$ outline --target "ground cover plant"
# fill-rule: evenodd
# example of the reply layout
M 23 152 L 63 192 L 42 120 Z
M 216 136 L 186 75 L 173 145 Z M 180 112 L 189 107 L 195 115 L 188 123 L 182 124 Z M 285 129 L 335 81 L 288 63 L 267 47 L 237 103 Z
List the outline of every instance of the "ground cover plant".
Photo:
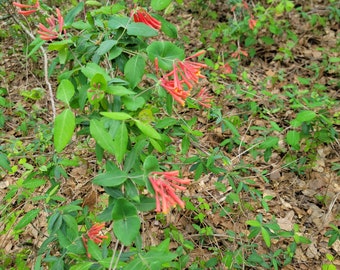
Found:
M 340 203 L 340 145 L 338 139 L 340 122 L 339 65 L 339 3 L 321 0 L 312 5 L 290 0 L 246 1 L 166 1 L 87 1 L 83 2 L 35 1 L 17 2 L 1 1 L 1 48 L 0 127 L 0 184 L 1 269 L 337 269 L 340 265 Z

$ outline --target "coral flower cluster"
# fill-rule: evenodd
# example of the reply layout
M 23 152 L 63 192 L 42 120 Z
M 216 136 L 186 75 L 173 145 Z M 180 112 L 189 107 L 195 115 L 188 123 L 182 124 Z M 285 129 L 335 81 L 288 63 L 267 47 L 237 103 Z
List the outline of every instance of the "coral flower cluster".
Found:
M 56 7 L 57 18 L 55 18 L 52 14 L 50 17 L 46 18 L 46 22 L 47 22 L 49 26 L 48 28 L 39 22 L 39 26 L 38 24 L 39 30 L 37 31 L 40 35 L 40 38 L 44 40 L 50 40 L 57 39 L 62 32 L 63 30 L 64 23 L 64 19 L 59 9 L 57 8 Z M 58 30 L 57 27 L 56 22 L 58 22 Z
M 170 171 L 168 172 L 152 172 L 149 176 L 149 180 L 155 192 L 156 206 L 156 212 L 162 212 L 165 214 L 167 214 L 173 206 L 179 205 L 182 208 L 184 208 L 184 202 L 176 195 L 175 190 L 183 191 L 187 188 L 182 185 L 186 185 L 190 184 L 190 180 L 186 178 L 185 179 L 181 179 L 178 177 L 179 173 L 178 171 Z
M 146 10 L 142 8 L 138 8 L 137 10 L 132 13 L 133 18 L 134 22 L 138 22 L 143 23 L 157 30 L 159 30 L 161 27 L 161 22 L 151 16 Z
M 102 243 L 103 239 L 107 239 L 108 237 L 104 235 L 101 235 L 101 230 L 105 227 L 105 223 L 95 223 L 87 232 L 84 236 L 83 234 L 82 237 L 83 244 L 87 252 L 87 255 L 90 259 L 91 255 L 88 253 L 88 249 L 87 245 L 88 239 L 90 239 L 96 243 L 97 244 L 98 244 Z
M 213 100 L 213 96 L 208 94 L 208 90 L 204 87 L 203 87 L 196 96 L 197 101 L 200 105 L 204 107 L 209 108 L 211 107 L 211 104 Z
M 65 29 L 64 31 L 63 29 L 64 25 L 64 19 L 59 9 L 57 7 L 56 10 L 57 18 L 54 17 L 56 16 L 51 15 L 47 18 L 46 19 L 47 24 L 48 22 L 48 27 L 47 27 L 41 23 L 40 22 L 38 26 L 39 30 L 37 31 L 39 35 L 40 33 L 40 38 L 47 41 L 55 39 L 57 39 L 63 31 L 65 35 L 66 33 Z M 16 2 L 13 2 L 13 5 L 17 7 L 19 9 L 18 13 L 25 16 L 28 16 L 32 14 L 37 11 L 40 6 L 39 1 L 37 0 L 37 2 L 33 5 L 27 5 Z
M 22 4 L 17 2 L 13 2 L 13 5 L 17 7 L 19 9 L 18 13 L 24 16 L 28 16 L 36 12 L 40 6 L 39 1 L 37 0 L 35 4 L 33 5 Z
M 189 96 L 192 89 L 194 85 L 198 82 L 200 78 L 204 78 L 205 76 L 201 74 L 201 69 L 207 67 L 206 65 L 201 63 L 196 62 L 189 60 L 200 55 L 206 51 L 201 51 L 181 61 L 177 60 L 174 61 L 172 71 L 164 75 L 160 80 L 160 85 L 170 94 L 171 94 L 175 101 L 176 101 L 184 107 L 186 98 Z

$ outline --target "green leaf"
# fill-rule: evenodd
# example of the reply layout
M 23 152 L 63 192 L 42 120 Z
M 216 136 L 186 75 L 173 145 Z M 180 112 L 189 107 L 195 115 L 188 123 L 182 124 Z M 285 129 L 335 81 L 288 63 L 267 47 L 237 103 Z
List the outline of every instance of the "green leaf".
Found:
M 332 234 L 334 235 L 331 235 L 328 241 L 328 247 L 332 246 L 339 237 L 340 240 L 340 236 L 336 234 Z
M 114 48 L 110 50 L 108 58 L 108 60 L 112 60 L 118 57 L 123 52 L 123 48 L 119 47 L 115 46 L 117 47 L 114 47 Z
M 270 136 L 268 137 L 267 137 L 265 141 L 260 144 L 259 147 L 260 149 L 264 149 L 271 148 L 278 145 L 279 138 L 278 137 Z
M 177 254 L 167 251 L 151 250 L 145 254 L 139 254 L 139 256 L 128 264 L 128 265 L 124 267 L 124 270 L 152 270 L 165 269 L 161 266 L 164 264 L 168 264 L 177 257 Z
M 81 238 L 79 237 L 78 237 L 72 241 L 71 246 L 70 244 L 67 248 L 67 251 L 70 253 L 82 255 L 86 253 L 86 251 Z
M 313 120 L 316 116 L 316 113 L 314 111 L 310 111 L 307 110 L 303 111 L 302 111 L 298 113 L 295 120 L 301 123 L 304 122 L 309 122 Z
M 329 57 L 329 62 L 334 63 L 340 62 L 340 57 Z
M 55 233 L 57 233 L 58 241 L 60 245 L 62 248 L 66 248 L 71 245 L 72 242 L 71 241 L 67 236 L 62 230 L 59 230 Z
M 23 183 L 23 187 L 29 189 L 35 189 L 39 187 L 44 185 L 46 182 L 46 180 L 40 179 L 28 179 L 30 178 L 26 179 Z
M 165 149 L 164 144 L 161 144 L 160 141 L 154 140 L 156 139 L 149 138 L 151 144 L 159 153 L 163 153 Z
M 137 126 L 143 134 L 144 134 L 149 137 L 159 140 L 161 140 L 161 135 L 150 125 L 146 123 L 144 123 L 139 120 L 135 120 L 137 119 L 134 120 Z
M 168 7 L 170 4 L 172 0 L 151 0 L 151 6 L 153 10 L 158 11 L 162 10 Z
M 60 83 L 57 89 L 56 97 L 60 100 L 64 102 L 68 105 L 75 92 L 74 87 L 71 81 L 67 80 L 68 79 L 63 79 Z
M 108 23 L 108 27 L 111 29 L 115 30 L 121 28 L 126 28 L 130 21 L 131 20 L 127 17 L 117 16 L 112 16 L 109 21 Z
M 172 24 L 168 21 L 166 20 L 161 16 L 157 14 L 153 15 L 153 17 L 154 17 L 161 22 L 161 31 L 169 37 L 172 38 L 176 38 L 178 37 L 177 28 Z
M 119 163 L 121 163 L 127 150 L 128 140 L 128 136 L 129 136 L 127 128 L 125 124 L 125 122 L 122 122 L 119 127 L 115 135 L 114 140 L 115 155 L 118 162 Z
M 69 55 L 69 51 L 67 47 L 64 48 L 58 51 L 60 52 L 58 52 L 59 62 L 62 66 L 63 65 L 66 63 L 68 55 Z
M 39 209 L 33 209 L 28 212 L 22 217 L 18 223 L 14 228 L 14 230 L 19 230 L 23 228 L 28 225 L 31 221 L 35 219 L 41 210 Z
M 104 173 L 100 174 L 93 179 L 93 183 L 104 187 L 113 187 L 118 186 L 125 182 L 127 179 L 127 173 L 118 169 L 117 170 L 111 171 Z
M 259 221 L 255 220 L 249 220 L 245 222 L 247 223 L 246 224 L 250 226 L 257 227 L 261 227 L 261 223 Z
M 84 262 L 80 263 L 77 263 L 77 264 L 70 267 L 70 270 L 89 270 L 94 263 L 95 262 Z
M 272 148 L 266 148 L 264 152 L 264 158 L 265 162 L 268 162 L 272 154 Z
M 126 8 L 124 5 L 120 4 L 115 4 L 111 5 L 107 5 L 103 6 L 100 8 L 95 9 L 91 9 L 91 14 L 92 16 L 101 15 L 112 15 L 117 13 L 122 10 L 125 10 Z
M 113 225 L 113 229 L 116 236 L 124 245 L 129 246 L 136 237 L 139 232 L 140 226 L 140 220 L 137 214 L 137 210 L 135 206 L 124 198 L 119 198 L 115 204 L 112 211 L 112 217 L 114 221 Z
M 290 130 L 292 131 L 288 131 L 286 137 L 286 142 L 290 145 L 296 150 L 299 150 L 300 148 L 300 133 L 298 131 Z
M 95 242 L 90 239 L 89 239 L 87 244 L 88 246 L 88 253 L 92 256 L 90 257 L 96 260 L 99 261 L 103 258 L 101 250 Z
M 113 229 L 116 236 L 124 245 L 129 246 L 136 237 L 138 235 L 140 227 L 140 219 L 136 216 L 129 216 L 131 217 L 127 217 L 124 219 L 116 220 L 113 225 Z
M 106 90 L 107 88 L 107 81 L 106 81 L 104 76 L 102 74 L 98 73 L 96 74 L 95 74 L 92 78 L 90 83 L 92 88 L 94 88 L 102 90 Z
M 140 201 L 140 190 L 132 180 L 128 179 L 124 184 L 125 192 L 125 197 L 131 200 L 135 203 L 139 203 Z
M 69 11 L 69 12 L 64 18 L 65 25 L 69 25 L 72 24 L 76 16 L 82 11 L 83 11 L 84 6 L 84 2 L 78 2 L 80 3 Z
M 159 171 L 159 165 L 158 160 L 155 156 L 151 155 L 148 155 L 144 161 L 143 166 L 143 167 L 145 175 L 147 175 L 151 172 L 155 171 Z
M 147 25 L 143 23 L 137 23 L 133 22 L 127 25 L 127 34 L 130 35 L 136 36 L 151 37 L 156 36 L 158 35 L 158 31 Z
M 178 120 L 175 119 L 170 117 L 166 117 L 162 119 L 161 119 L 157 122 L 155 126 L 158 128 L 163 129 L 163 128 L 168 129 L 169 127 L 174 125 L 178 123 Z
M 117 44 L 117 40 L 113 40 L 109 39 L 111 40 L 106 40 L 102 42 L 96 52 L 99 56 L 103 55 L 111 50 L 113 46 L 115 46 Z
M 50 44 L 49 43 L 48 49 L 49 51 L 53 51 L 54 50 L 59 51 L 67 47 L 68 44 L 72 44 L 73 43 L 72 40 L 68 39 L 67 39 L 60 41 L 56 41 Z
M 85 3 L 86 5 L 91 6 L 98 6 L 96 7 L 101 6 L 102 6 L 102 3 L 98 2 L 99 1 L 87 0 Z
M 71 139 L 74 132 L 75 126 L 75 117 L 71 110 L 70 109 L 66 109 L 60 114 L 55 118 L 54 127 L 54 144 L 56 152 L 60 152 L 64 149 Z
M 155 209 L 156 205 L 155 200 L 156 199 L 144 196 L 141 196 L 140 198 L 140 202 L 135 204 L 138 210 L 138 211 L 147 212 L 152 210 Z
M 6 155 L 2 153 L 0 153 L 0 167 L 1 167 L 7 170 L 8 171 L 12 170 L 11 169 L 10 163 Z
M 131 119 L 132 117 L 132 116 L 126 113 L 122 112 L 101 112 L 100 114 L 104 116 L 105 117 L 115 120 L 124 120 Z
M 111 136 L 105 128 L 101 122 L 95 119 L 92 119 L 90 122 L 90 132 L 92 136 L 101 147 L 105 150 L 114 155 L 115 153 L 113 140 Z
M 127 80 L 130 84 L 131 88 L 133 88 L 137 86 L 140 81 L 141 81 L 144 74 L 145 65 L 145 61 L 142 56 L 138 55 L 135 55 L 126 62 L 124 69 L 124 73 Z
M 184 135 L 186 136 L 183 136 L 181 145 L 182 149 L 182 155 L 186 155 L 189 150 L 190 144 L 190 140 L 188 135 Z
M 263 227 L 261 229 L 262 236 L 264 240 L 266 245 L 268 246 L 266 247 L 270 247 L 271 243 L 270 239 L 270 235 L 268 231 Z
M 104 69 L 97 64 L 92 62 L 88 63 L 87 64 L 84 68 L 84 65 L 81 69 L 81 72 L 90 80 L 98 73 L 104 76 L 104 78 L 106 81 L 110 81 L 111 79 L 111 78 Z
M 158 59 L 158 63 L 160 68 L 166 70 L 171 70 L 173 67 L 173 63 L 175 59 L 183 60 L 185 58 L 185 54 L 183 50 L 172 43 L 167 41 L 155 41 L 148 46 L 146 50 L 149 57 L 152 62 L 156 58 Z
M 39 38 L 35 38 L 37 39 L 33 40 L 29 46 L 30 49 L 33 45 L 34 46 L 30 51 L 28 55 L 25 57 L 28 58 L 36 52 L 45 42 L 46 41 Z
M 74 22 L 71 27 L 79 30 L 86 30 L 88 31 L 92 29 L 93 28 L 91 24 L 87 22 L 79 21 L 75 22 Z
M 77 222 L 75 218 L 69 214 L 65 214 L 61 217 L 63 217 L 63 219 L 67 225 L 67 235 L 70 240 L 73 241 L 79 236 L 78 233 L 78 226 Z
M 228 120 L 227 119 L 223 119 L 222 132 L 225 130 L 225 127 L 229 128 L 230 130 L 233 134 L 234 135 L 237 137 L 240 137 L 240 135 L 237 128 Z
M 136 94 L 135 92 L 131 90 L 126 88 L 126 87 L 119 85 L 110 85 L 108 88 L 107 93 L 110 94 L 118 96 L 134 95 Z
M 122 101 L 127 110 L 132 111 L 136 111 L 138 109 L 143 107 L 145 103 L 145 99 L 144 98 L 140 96 L 136 97 L 132 96 L 124 96 L 123 98 L 122 96 Z

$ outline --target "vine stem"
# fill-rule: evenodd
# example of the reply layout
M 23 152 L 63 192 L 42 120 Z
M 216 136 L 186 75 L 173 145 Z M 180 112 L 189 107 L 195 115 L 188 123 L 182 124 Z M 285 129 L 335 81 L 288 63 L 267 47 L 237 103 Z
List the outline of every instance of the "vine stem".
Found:
M 56 110 L 55 105 L 54 96 L 51 83 L 50 82 L 48 76 L 48 59 L 46 51 L 44 47 L 43 46 L 39 46 L 41 47 L 39 48 L 43 55 L 43 59 L 44 75 L 45 82 L 47 86 L 49 95 L 50 98 L 49 98 L 51 105 L 53 120 L 55 119 L 56 115 Z M 28 30 L 24 24 L 22 24 L 13 14 L 13 19 L 18 23 L 25 33 L 33 40 L 35 39 L 35 36 Z

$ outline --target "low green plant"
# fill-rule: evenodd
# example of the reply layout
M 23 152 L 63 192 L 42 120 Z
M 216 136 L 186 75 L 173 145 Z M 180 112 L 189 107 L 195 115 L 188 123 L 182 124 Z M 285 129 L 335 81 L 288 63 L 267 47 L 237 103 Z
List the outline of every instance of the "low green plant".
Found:
M 282 16 L 295 10 L 294 2 L 288 0 L 270 1 L 266 6 L 259 2 L 251 6 L 246 1 L 228 0 L 231 16 L 218 18 L 218 12 L 211 10 L 200 12 L 209 20 L 218 20 L 215 28 L 202 33 L 201 40 L 208 47 L 205 53 L 201 51 L 190 56 L 179 46 L 190 41 L 188 37 L 178 40 L 176 27 L 162 17 L 177 8 L 175 1 L 133 1 L 152 8 L 126 7 L 124 1 L 106 4 L 94 1 L 78 2 L 74 1 L 68 10 L 53 9 L 46 4 L 34 1 L 27 6 L 15 2 L 18 13 L 27 17 L 23 20 L 15 15 L 16 29 L 23 29 L 33 41 L 24 50 L 28 58 L 37 64 L 40 57 L 44 59 L 45 69 L 33 72 L 44 77 L 47 87 L 53 79 L 57 84 L 56 97 L 51 90 L 45 94 L 40 87 L 21 91 L 26 103 L 34 104 L 43 98 L 49 100 L 54 121 L 52 125 L 40 124 L 39 113 L 44 110 L 32 104 L 32 112 L 27 111 L 21 103 L 17 103 L 13 112 L 21 121 L 18 132 L 25 136 L 34 130 L 35 138 L 29 144 L 19 137 L 6 139 L 6 143 L 0 146 L 0 167 L 11 175 L 21 172 L 18 181 L 10 185 L 1 208 L 1 220 L 5 225 L 5 231 L 18 240 L 28 224 L 33 223 L 42 211 L 47 217 L 48 228 L 45 239 L 38 252 L 34 267 L 56 269 L 218 269 L 223 266 L 232 269 L 257 268 L 276 269 L 292 263 L 298 244 L 308 244 L 309 240 L 301 235 L 296 224 L 290 232 L 282 230 L 273 215 L 268 223 L 261 214 L 246 222 L 247 227 L 237 233 L 230 229 L 220 235 L 231 244 L 222 251 L 218 245 L 207 248 L 209 259 L 189 258 L 196 244 L 205 249 L 205 244 L 216 236 L 214 227 L 207 221 L 212 213 L 222 218 L 243 217 L 250 212 L 270 214 L 273 196 L 264 195 L 263 185 L 273 185 L 267 169 L 258 169 L 251 163 L 256 160 L 267 163 L 281 154 L 286 167 L 300 174 L 305 172 L 316 158 L 316 150 L 320 145 L 329 144 L 338 139 L 335 125 L 340 121 L 337 112 L 332 115 L 328 111 L 337 103 L 326 94 L 327 85 L 317 82 L 322 70 L 334 74 L 339 58 L 324 54 L 321 69 L 317 62 L 307 67 L 314 74 L 310 77 L 296 77 L 297 83 L 285 83 L 289 75 L 282 70 L 254 84 L 252 74 L 242 66 L 256 55 L 256 45 L 273 46 L 277 49 L 272 61 L 287 63 L 294 60 L 294 50 L 298 43 L 298 36 Z M 72 149 L 76 145 L 77 149 L 85 147 L 96 158 L 95 171 L 91 172 L 91 183 L 100 187 L 102 210 L 92 212 L 79 200 L 73 201 L 60 195 L 62 179 L 68 179 L 69 169 L 81 163 L 82 155 Z M 194 200 L 187 198 L 182 199 L 174 192 L 184 190 L 191 181 L 182 174 L 183 167 L 194 180 L 199 180 L 203 175 L 212 174 L 216 191 L 223 194 L 223 200 L 212 202 L 201 196 Z M 164 240 L 156 246 L 145 246 L 141 234 L 143 214 L 155 210 L 159 213 L 156 217 L 164 227 Z M 198 236 L 197 243 L 164 219 L 175 205 L 186 209 L 193 229 Z M 212 137 L 217 129 L 220 133 L 214 145 L 203 148 L 199 142 L 207 135 L 201 128 L 201 119 L 185 112 L 202 109 L 207 108 L 207 118 Z M 10 117 L 3 112 L 13 105 L 7 98 L 7 90 L 0 87 L 0 129 Z M 213 92 L 221 97 L 217 102 L 228 101 L 226 109 L 214 104 L 212 95 L 198 84 L 205 74 L 212 83 Z M 15 258 L 1 254 L 6 268 L 15 265 L 24 267 L 27 250 L 23 250 Z M 298 9 L 314 25 L 325 25 L 325 20 Z M 219 1 L 195 1 L 191 6 L 195 12 Z M 340 237 L 334 225 L 327 233 L 330 246 Z M 34 204 L 34 209 L 26 211 L 13 209 L 10 205 Z M 287 110 L 287 103 L 292 113 L 285 121 L 275 116 Z M 329 16 L 336 18 L 336 6 L 332 3 Z M 33 197 L 43 185 L 47 189 L 43 194 Z M 327 256 L 329 263 L 322 267 L 333 267 L 333 257 Z M 280 93 L 271 91 L 270 85 L 280 86 Z M 223 52 L 215 47 L 216 43 L 223 45 Z M 278 247 L 275 242 L 284 243 L 285 248 Z M 333 170 L 338 171 L 338 163 L 333 163 Z M 260 121 L 253 123 L 253 117 L 259 117 Z M 176 242 L 177 248 L 170 245 L 170 241 Z
M 335 259 L 333 255 L 329 254 L 326 254 L 326 258 L 328 261 L 328 263 L 324 263 L 322 264 L 322 268 L 320 269 L 325 270 L 335 270 L 337 269 L 336 265 L 333 264 L 334 259 Z
M 337 240 L 340 240 L 340 229 L 336 226 L 333 224 L 329 224 L 330 229 L 325 233 L 325 236 L 329 237 L 328 244 L 328 246 L 332 246 Z
M 156 211 L 166 213 L 176 204 L 184 208 L 184 202 L 174 193 L 176 189 L 183 190 L 185 185 L 189 184 L 189 179 L 180 179 L 179 168 L 172 168 L 158 160 L 156 154 L 167 153 L 172 142 L 171 133 L 176 130 L 174 136 L 184 136 L 183 148 L 187 150 L 190 142 L 198 136 L 198 132 L 192 129 L 194 122 L 180 121 L 169 117 L 175 109 L 174 100 L 184 107 L 186 101 L 194 108 L 211 107 L 212 97 L 207 94 L 205 89 L 194 88 L 201 77 L 200 71 L 205 65 L 194 61 L 193 57 L 201 57 L 203 51 L 186 58 L 183 49 L 168 41 L 156 40 L 160 30 L 170 38 L 177 38 L 177 29 L 158 14 L 151 15 L 143 8 L 137 7 L 133 10 L 129 10 L 121 3 L 97 7 L 90 3 L 81 2 L 72 8 L 64 18 L 59 8 L 55 10 L 56 15 L 50 15 L 46 18 L 47 28 L 42 22 L 38 26 L 38 35 L 29 46 L 28 56 L 35 58 L 39 49 L 46 58 L 46 48 L 55 54 L 45 75 L 51 76 L 57 73 L 58 86 L 56 96 L 61 106 L 54 120 L 53 133 L 53 142 L 56 153 L 54 162 L 45 169 L 50 176 L 51 188 L 43 199 L 51 206 L 45 210 L 48 212 L 48 237 L 40 248 L 35 268 L 47 263 L 52 270 L 75 266 L 89 269 L 95 265 L 104 268 L 114 265 L 120 267 L 146 269 L 150 267 L 164 267 L 178 256 L 168 251 L 169 239 L 157 247 L 144 251 L 139 243 L 140 239 L 139 231 L 141 224 L 139 212 L 150 211 L 156 207 Z M 53 205 L 53 196 L 58 192 L 60 176 L 68 177 L 62 162 L 64 150 L 74 136 L 92 138 L 96 141 L 95 154 L 100 168 L 92 183 L 102 187 L 109 199 L 105 210 L 94 219 L 91 227 L 87 211 L 80 206 L 80 201 L 75 201 L 63 206 Z M 108 253 L 109 240 L 98 238 L 97 234 L 104 228 L 102 224 L 112 222 L 114 237 L 124 246 L 132 247 L 133 243 L 137 248 L 135 252 Z M 31 18 L 35 13 L 40 19 L 54 12 L 48 7 L 37 2 L 31 6 L 14 3 L 21 15 L 28 16 L 28 23 L 35 24 Z M 17 226 L 21 229 L 36 218 L 40 210 L 34 209 L 23 216 Z M 41 98 L 40 92 L 34 89 L 21 94 L 27 98 L 35 100 Z M 152 1 L 151 6 L 155 11 L 164 10 L 170 3 Z M 89 10 L 83 20 L 79 15 L 85 9 L 85 4 Z M 52 111 L 55 112 L 54 97 L 50 95 Z M 78 229 L 79 224 L 86 229 L 82 235 Z M 141 190 L 148 190 L 149 196 L 143 195 Z M 157 116 L 162 114 L 170 115 L 164 119 Z M 27 32 L 25 25 L 21 23 L 22 28 Z M 97 262 L 87 261 L 90 257 Z M 156 253 L 158 258 L 154 260 Z

